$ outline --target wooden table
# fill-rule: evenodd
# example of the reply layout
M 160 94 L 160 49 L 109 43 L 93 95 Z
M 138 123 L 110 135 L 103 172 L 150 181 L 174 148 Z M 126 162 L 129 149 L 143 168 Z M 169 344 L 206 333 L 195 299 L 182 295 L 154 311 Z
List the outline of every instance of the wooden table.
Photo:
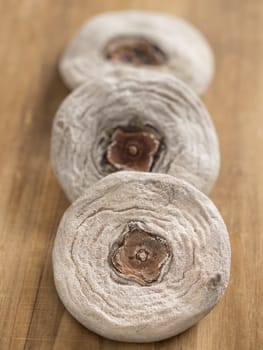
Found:
M 263 107 L 263 0 L 180 0 L 174 1 L 134 0 L 104 1 L 84 0 L 66 1 L 0 0 L 0 69 L 1 73 L 0 112 L 0 189 L 0 349 L 69 349 L 108 350 L 112 349 L 205 350 L 263 350 Z M 119 343 L 104 339 L 90 332 L 75 321 L 63 307 L 55 291 L 52 274 L 51 253 L 57 226 L 64 211 L 69 205 L 52 172 L 49 159 L 50 132 L 54 113 L 68 92 L 60 80 L 57 69 L 59 55 L 72 35 L 87 18 L 101 11 L 140 8 L 150 10 L 165 11 L 184 17 L 201 29 L 208 38 L 215 52 L 217 67 L 215 78 L 204 99 L 213 119 L 220 138 L 222 158 L 221 174 L 211 196 L 220 210 L 229 228 L 232 246 L 232 273 L 229 287 L 221 303 L 199 324 L 177 337 L 156 344 L 131 344 Z

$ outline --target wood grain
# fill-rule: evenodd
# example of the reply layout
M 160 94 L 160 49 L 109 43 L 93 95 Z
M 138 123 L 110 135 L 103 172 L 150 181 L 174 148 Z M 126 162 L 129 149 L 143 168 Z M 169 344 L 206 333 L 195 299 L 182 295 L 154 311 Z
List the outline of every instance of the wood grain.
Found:
M 134 0 L 102 1 L 82 0 L 68 1 L 0 0 L 0 68 L 1 74 L 0 97 L 0 259 L 0 349 L 34 349 L 147 350 L 186 350 L 194 349 L 259 350 L 263 348 L 263 309 L 262 305 L 263 287 L 263 67 L 263 2 L 259 0 L 180 0 L 174 1 Z M 68 203 L 51 170 L 49 158 L 50 134 L 52 119 L 57 108 L 68 92 L 57 74 L 57 62 L 61 51 L 72 35 L 86 19 L 101 11 L 134 8 L 164 11 L 185 17 L 199 27 L 207 36 L 215 52 L 217 65 L 216 77 L 205 97 L 205 101 L 212 115 L 220 138 L 222 158 L 221 174 L 211 196 L 224 216 L 231 235 L 232 251 L 232 272 L 230 285 L 221 303 L 199 324 L 177 337 L 156 344 L 123 344 L 103 339 L 83 328 L 67 313 L 59 300 L 54 287 L 51 263 L 51 252 L 58 223 Z

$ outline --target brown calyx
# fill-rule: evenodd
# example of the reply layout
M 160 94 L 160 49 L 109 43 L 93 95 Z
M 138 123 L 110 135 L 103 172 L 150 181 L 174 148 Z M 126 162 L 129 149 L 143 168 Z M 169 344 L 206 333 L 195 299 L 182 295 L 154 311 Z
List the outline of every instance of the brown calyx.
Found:
M 131 64 L 135 66 L 148 65 L 155 65 L 155 66 L 163 64 L 165 62 L 166 58 L 163 52 L 155 45 L 151 43 L 147 40 L 142 38 L 118 38 L 111 41 L 106 48 L 106 58 L 114 62 L 118 62 Z
M 109 163 L 119 170 L 127 170 L 146 171 L 150 171 L 156 154 L 159 148 L 160 142 L 155 135 L 149 132 L 143 131 L 135 131 L 131 132 L 120 129 L 116 129 L 112 136 L 111 144 L 108 147 L 106 156 Z
M 143 285 L 148 285 L 156 281 L 160 275 L 162 269 L 171 254 L 170 248 L 168 242 L 162 237 L 144 231 L 138 228 L 135 228 L 124 235 L 122 241 L 112 253 L 110 259 L 115 270 L 126 279 L 134 280 Z

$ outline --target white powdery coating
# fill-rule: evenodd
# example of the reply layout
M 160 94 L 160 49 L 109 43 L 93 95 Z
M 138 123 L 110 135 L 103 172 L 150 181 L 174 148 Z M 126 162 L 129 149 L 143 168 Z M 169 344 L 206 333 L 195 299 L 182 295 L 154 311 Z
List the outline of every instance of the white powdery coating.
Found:
M 60 224 L 53 251 L 53 261 L 55 284 L 60 297 L 66 308 L 78 321 L 91 330 L 103 336 L 120 341 L 137 342 L 147 342 L 158 341 L 182 332 L 200 320 L 218 303 L 228 283 L 230 270 L 230 245 L 226 227 L 218 211 L 210 199 L 189 184 L 168 175 L 130 172 L 121 172 L 107 176 L 92 187 L 66 211 Z M 120 280 L 109 263 L 109 255 L 111 246 L 127 228 L 130 221 L 138 222 L 143 230 L 156 234 L 167 240 L 173 252 L 168 271 L 162 275 L 162 279 L 147 286 L 141 286 L 135 282 Z
M 93 77 L 102 76 L 118 66 L 125 71 L 128 64 L 114 63 L 105 58 L 105 49 L 108 43 L 116 38 L 123 37 L 138 37 L 143 38 L 156 45 L 167 56 L 167 61 L 164 65 L 153 68 L 146 66 L 138 69 L 163 70 L 173 74 L 186 83 L 198 94 L 202 94 L 206 89 L 214 73 L 214 61 L 212 52 L 206 40 L 198 30 L 182 19 L 165 14 L 160 13 L 137 11 L 124 11 L 120 12 L 110 12 L 95 17 L 86 23 L 79 33 L 75 37 L 66 49 L 61 59 L 59 67 L 64 81 L 69 88 L 75 88 Z
M 220 159 L 217 137 L 210 118 L 204 106 L 198 97 L 182 82 L 169 74 L 127 69 L 117 76 L 109 74 L 106 79 L 97 79 L 91 80 L 77 89 L 66 98 L 59 109 L 54 120 L 51 144 L 51 156 L 54 171 L 69 199 L 74 200 L 80 196 L 85 189 L 108 173 L 101 164 L 102 160 L 105 155 L 105 141 L 108 137 L 109 130 L 130 125 L 134 120 L 142 126 L 150 126 L 157 131 L 162 138 L 165 146 L 159 157 L 152 167 L 153 172 L 167 173 L 187 181 L 206 194 L 210 191 L 218 175 Z

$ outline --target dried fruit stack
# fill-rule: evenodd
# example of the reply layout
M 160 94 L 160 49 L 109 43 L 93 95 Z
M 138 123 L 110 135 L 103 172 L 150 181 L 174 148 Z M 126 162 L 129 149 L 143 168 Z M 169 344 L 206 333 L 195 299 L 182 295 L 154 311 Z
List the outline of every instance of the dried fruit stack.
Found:
M 112 339 L 133 342 L 153 342 L 178 334 L 193 325 L 208 313 L 219 301 L 228 283 L 230 266 L 230 247 L 227 229 L 217 209 L 207 196 L 218 175 L 220 159 L 217 137 L 209 114 L 197 95 L 204 92 L 213 74 L 213 56 L 206 41 L 198 31 L 185 21 L 168 15 L 133 11 L 102 14 L 89 21 L 68 46 L 60 62 L 60 72 L 66 84 L 74 90 L 61 105 L 54 120 L 52 135 L 52 162 L 55 174 L 68 197 L 73 203 L 65 213 L 60 223 L 53 252 L 54 277 L 57 290 L 62 301 L 70 313 L 85 326 L 101 335 Z

